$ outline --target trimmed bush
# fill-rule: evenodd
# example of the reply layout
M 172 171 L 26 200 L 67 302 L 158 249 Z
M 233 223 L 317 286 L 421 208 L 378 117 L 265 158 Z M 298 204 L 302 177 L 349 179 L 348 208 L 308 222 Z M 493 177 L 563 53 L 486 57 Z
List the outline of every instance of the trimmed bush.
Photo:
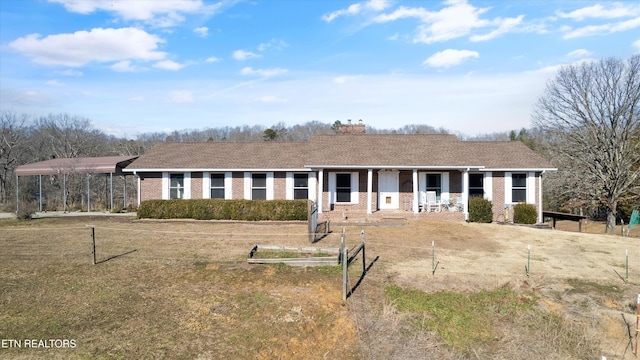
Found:
M 530 204 L 520 203 L 513 206 L 514 215 L 513 219 L 514 223 L 521 224 L 535 224 L 537 221 L 537 211 L 534 205 Z
M 293 221 L 297 220 L 306 221 L 308 216 L 308 200 L 233 200 L 211 199 L 195 199 L 183 200 L 148 200 L 141 203 L 137 211 L 138 218 L 169 219 L 221 220 L 268 221 Z
M 493 219 L 492 205 L 491 201 L 488 200 L 481 197 L 470 197 L 469 200 L 469 221 L 472 222 L 490 223 Z

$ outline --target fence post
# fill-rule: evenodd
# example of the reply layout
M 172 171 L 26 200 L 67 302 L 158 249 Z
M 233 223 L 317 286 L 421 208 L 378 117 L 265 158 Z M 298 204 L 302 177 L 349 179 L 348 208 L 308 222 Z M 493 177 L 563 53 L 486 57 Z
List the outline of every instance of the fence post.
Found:
M 347 293 L 348 273 L 348 250 L 345 245 L 343 252 L 343 263 L 342 261 L 343 269 L 343 301 L 346 301 L 347 297 Z
M 366 267 L 365 250 L 365 233 L 363 229 L 361 232 L 361 239 L 362 257 L 362 262 L 363 270 L 362 268 L 363 276 L 366 271 Z
M 96 259 L 95 240 L 95 230 L 94 226 L 91 226 L 91 235 L 92 249 L 93 261 L 93 265 L 97 264 L 96 263 Z

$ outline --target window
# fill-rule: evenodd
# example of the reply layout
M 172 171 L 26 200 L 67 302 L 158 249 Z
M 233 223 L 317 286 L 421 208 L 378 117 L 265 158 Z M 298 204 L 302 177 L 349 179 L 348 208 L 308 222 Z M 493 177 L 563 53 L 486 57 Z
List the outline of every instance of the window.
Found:
M 266 174 L 252 174 L 252 200 L 266 200 L 267 196 Z
M 211 174 L 211 179 L 210 198 L 215 199 L 225 199 L 225 191 L 224 182 L 225 178 L 224 174 Z
M 170 174 L 170 182 L 169 191 L 170 199 L 180 199 L 184 198 L 184 174 Z
M 426 174 L 426 191 L 435 191 L 436 193 L 436 199 L 439 200 L 441 199 L 442 188 L 441 179 L 441 174 Z
M 351 202 L 351 174 L 347 173 L 336 174 L 336 196 L 337 194 L 336 200 L 339 204 L 341 202 L 345 203 Z
M 512 183 L 512 202 L 515 203 L 522 202 L 526 202 L 526 195 L 527 191 L 526 187 L 527 179 L 527 175 L 524 173 L 515 173 L 511 175 Z
M 469 174 L 469 187 L 468 185 L 469 193 L 470 198 L 474 196 L 480 197 L 484 197 L 484 174 Z
M 308 174 L 294 174 L 294 199 L 308 199 Z

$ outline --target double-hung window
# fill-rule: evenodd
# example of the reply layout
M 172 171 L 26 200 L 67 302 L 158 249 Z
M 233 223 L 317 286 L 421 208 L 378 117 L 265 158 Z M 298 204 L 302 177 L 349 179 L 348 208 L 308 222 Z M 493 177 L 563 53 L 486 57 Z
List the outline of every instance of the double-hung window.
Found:
M 222 173 L 215 173 L 210 175 L 210 198 L 215 199 L 225 199 L 225 175 Z
M 436 193 L 436 199 L 439 200 L 441 199 L 442 189 L 441 174 L 426 174 L 426 191 L 435 191 Z
M 184 174 L 170 174 L 170 182 L 169 191 L 170 199 L 184 199 Z
M 337 173 L 336 176 L 336 202 L 341 203 L 347 203 L 351 202 L 351 173 Z
M 309 192 L 308 187 L 308 174 L 304 173 L 305 174 L 294 174 L 294 199 L 308 199 Z
M 527 194 L 527 173 L 511 173 L 512 184 L 511 188 L 512 194 L 512 203 L 526 202 Z
M 252 186 L 251 188 L 252 200 L 266 200 L 267 196 L 267 180 L 266 182 L 267 175 L 264 173 L 255 173 L 251 175 L 252 179 Z
M 484 197 L 484 174 L 469 174 L 469 184 L 468 188 L 470 197 L 476 196 L 477 197 Z

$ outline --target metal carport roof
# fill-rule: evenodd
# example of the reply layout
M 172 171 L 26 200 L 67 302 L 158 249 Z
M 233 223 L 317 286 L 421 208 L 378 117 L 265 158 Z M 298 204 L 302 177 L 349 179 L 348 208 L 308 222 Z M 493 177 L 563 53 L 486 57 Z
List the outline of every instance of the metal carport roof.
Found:
M 100 174 L 105 173 L 122 174 L 122 169 L 139 157 L 137 156 L 108 156 L 106 157 L 89 157 L 67 158 L 59 158 L 18 166 L 15 171 L 15 176 L 46 175 L 69 174 Z

